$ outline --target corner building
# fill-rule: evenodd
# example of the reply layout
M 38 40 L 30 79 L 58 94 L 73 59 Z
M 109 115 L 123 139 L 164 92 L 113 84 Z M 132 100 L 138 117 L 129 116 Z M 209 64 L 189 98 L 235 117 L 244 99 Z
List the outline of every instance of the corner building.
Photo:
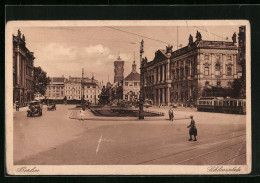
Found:
M 219 41 L 210 41 L 202 40 L 199 32 L 197 32 L 196 39 L 193 43 L 193 37 L 190 35 L 188 46 L 182 48 L 172 52 L 172 46 L 167 46 L 165 50 L 159 50 L 155 52 L 155 56 L 153 60 L 149 62 L 145 61 L 142 65 L 142 69 L 144 73 L 144 98 L 152 100 L 155 105 L 166 105 L 179 104 L 183 105 L 196 104 L 197 98 L 201 97 L 205 86 L 230 87 L 232 84 L 233 80 L 237 78 L 237 73 L 241 72 L 237 62 L 237 57 L 238 49 L 236 45 L 236 41 L 231 42 Z
M 95 77 L 90 78 L 86 77 L 80 78 L 82 77 L 73 77 L 69 76 L 69 79 L 66 79 L 64 86 L 64 94 L 66 97 L 68 101 L 68 103 L 78 103 L 80 102 L 82 98 L 82 93 L 83 95 L 84 100 L 85 100 L 95 104 L 98 102 L 100 94 L 101 94 L 101 87 L 98 82 L 98 81 L 93 78 Z
M 33 85 L 34 77 L 33 73 L 34 61 L 35 57 L 33 52 L 30 52 L 26 46 L 26 43 L 25 36 L 21 34 L 20 30 L 18 30 L 18 32 L 17 36 L 13 36 L 13 102 L 18 101 L 22 106 L 31 101 L 34 99 L 34 90 Z
M 65 98 L 64 91 L 65 77 L 63 76 L 61 77 L 53 77 L 52 76 L 51 81 L 47 87 L 47 89 L 45 95 L 46 99 L 51 100 L 55 100 L 57 102 L 63 102 L 64 96 Z

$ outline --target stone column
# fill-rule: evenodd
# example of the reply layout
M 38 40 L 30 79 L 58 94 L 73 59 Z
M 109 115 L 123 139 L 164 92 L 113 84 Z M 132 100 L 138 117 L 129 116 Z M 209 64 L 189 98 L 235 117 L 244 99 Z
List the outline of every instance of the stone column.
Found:
M 160 95 L 161 97 L 161 92 L 159 87 L 158 89 L 158 105 L 162 104 L 161 103 L 160 99 L 161 99 Z
M 165 74 L 164 76 L 165 68 L 163 64 L 162 67 L 162 81 L 163 81 L 166 79 L 164 78 Z
M 167 104 L 168 106 L 172 103 L 171 102 L 170 99 L 171 101 L 170 96 L 170 87 L 168 85 L 167 90 Z
M 214 78 L 215 77 L 214 74 L 215 72 L 214 71 L 215 65 L 213 60 L 213 56 L 211 53 L 210 55 L 211 69 L 211 77 Z
M 16 69 L 16 75 L 17 73 L 16 78 L 17 76 L 16 80 L 17 78 L 17 84 L 20 84 L 20 80 L 19 75 L 20 77 L 20 72 L 19 67 L 20 69 L 20 54 L 18 51 L 16 61 L 17 65 L 16 63 L 17 68 Z
M 223 70 L 223 74 L 222 72 L 223 78 L 226 78 L 226 57 L 227 59 L 226 55 L 221 54 L 222 56 Z
M 167 77 L 167 78 L 165 79 L 170 80 L 170 72 L 171 70 L 170 65 L 170 61 L 169 59 L 166 67 L 167 69 L 167 75 L 166 73 Z
M 160 66 L 157 66 L 158 70 L 158 79 L 157 83 L 161 82 L 160 81 Z
M 233 70 L 234 70 L 233 74 L 236 79 L 237 77 L 237 67 L 236 69 L 237 65 L 237 61 L 236 63 L 237 59 L 237 55 L 235 54 L 233 54 L 233 67 L 234 65 Z
M 203 54 L 199 53 L 197 58 L 197 62 L 199 65 L 199 73 L 198 74 L 200 75 L 199 78 L 203 78 L 204 74 L 203 76 L 203 65 L 201 59 L 202 61 L 201 56 Z M 198 72 L 198 71 L 197 70 L 197 72 Z
M 162 88 L 162 103 L 164 106 L 165 102 L 165 88 Z

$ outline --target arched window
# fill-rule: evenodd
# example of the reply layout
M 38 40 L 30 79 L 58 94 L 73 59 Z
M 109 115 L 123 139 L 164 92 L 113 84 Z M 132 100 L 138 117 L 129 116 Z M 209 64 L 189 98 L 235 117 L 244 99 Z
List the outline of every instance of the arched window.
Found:
M 232 75 L 232 66 L 230 65 L 228 66 L 227 67 L 227 75 L 230 76 Z

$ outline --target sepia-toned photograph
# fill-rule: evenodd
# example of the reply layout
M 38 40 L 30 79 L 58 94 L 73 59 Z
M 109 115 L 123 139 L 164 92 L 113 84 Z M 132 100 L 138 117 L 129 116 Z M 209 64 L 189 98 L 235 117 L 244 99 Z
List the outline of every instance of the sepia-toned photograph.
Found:
M 6 103 L 6 159 L 7 173 L 11 175 L 160 175 L 247 174 L 251 172 L 252 157 L 251 132 L 250 25 L 248 21 L 232 20 L 198 20 L 178 21 L 174 20 L 160 21 L 137 21 L 11 21 L 6 24 Z

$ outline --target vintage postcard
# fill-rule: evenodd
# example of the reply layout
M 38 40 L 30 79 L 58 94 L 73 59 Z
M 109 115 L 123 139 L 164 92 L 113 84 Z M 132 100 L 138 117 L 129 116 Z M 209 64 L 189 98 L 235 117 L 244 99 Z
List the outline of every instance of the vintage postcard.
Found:
M 8 175 L 197 175 L 250 174 L 252 164 L 251 123 L 250 22 L 243 20 L 177 20 L 157 21 L 153 20 L 131 21 L 105 21 L 11 21 L 6 23 L 6 58 L 5 62 L 6 76 L 6 114 L 5 118 L 6 136 L 6 169 Z

